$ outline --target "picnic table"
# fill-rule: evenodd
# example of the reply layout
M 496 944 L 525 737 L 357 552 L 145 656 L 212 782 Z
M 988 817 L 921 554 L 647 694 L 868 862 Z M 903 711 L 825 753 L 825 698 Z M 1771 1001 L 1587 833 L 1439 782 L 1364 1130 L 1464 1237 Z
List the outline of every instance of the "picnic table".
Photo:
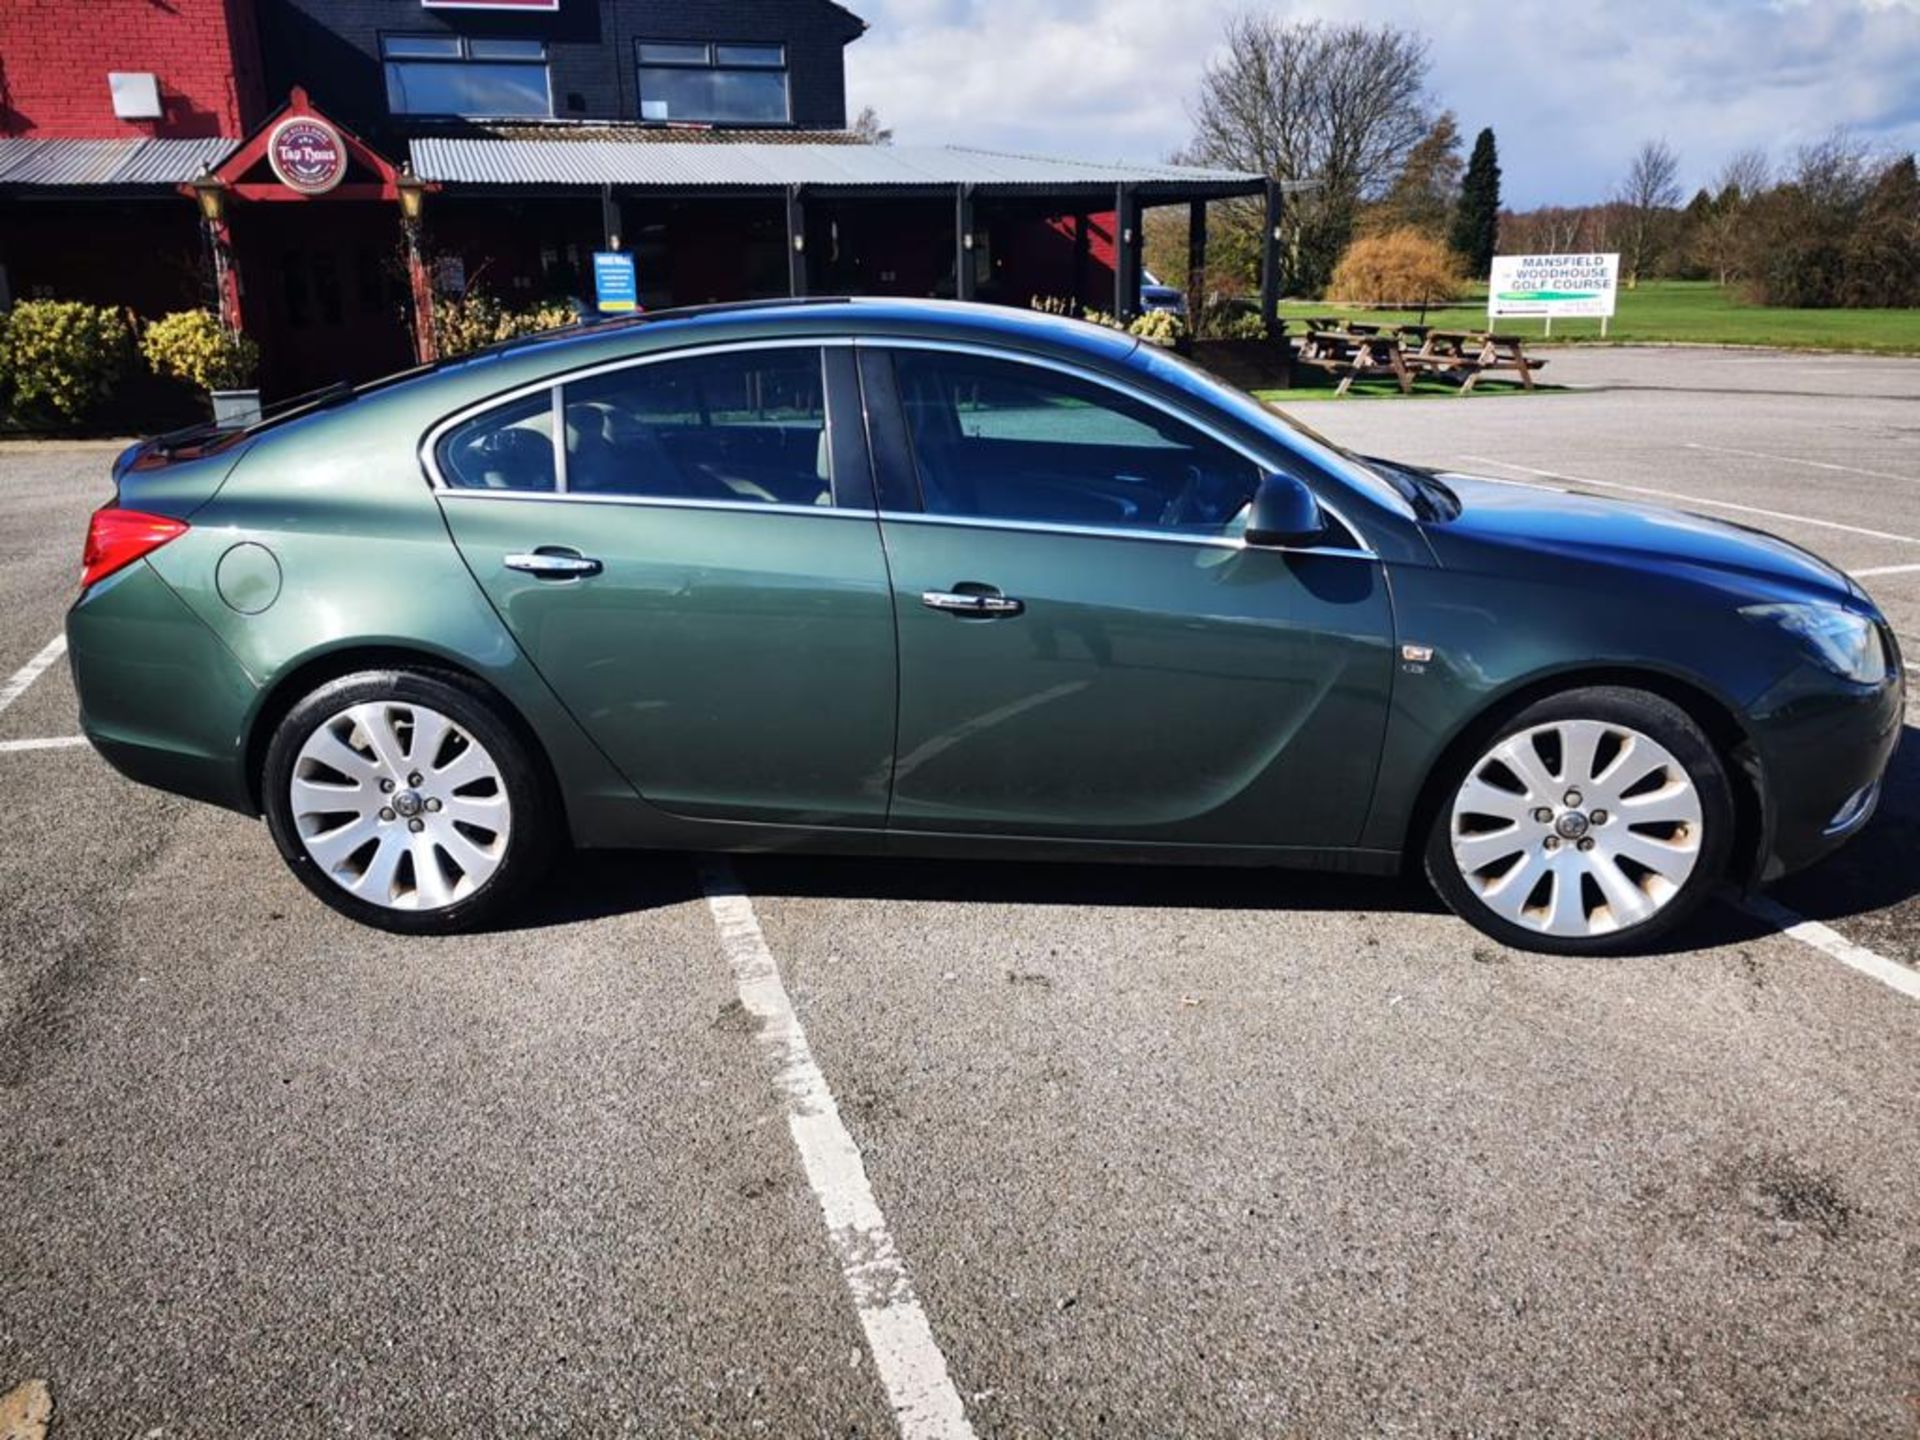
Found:
M 1411 369 L 1459 379 L 1461 394 L 1469 394 L 1482 376 L 1490 372 L 1512 371 L 1528 391 L 1534 389 L 1533 373 L 1549 362 L 1525 355 L 1524 336 L 1481 331 L 1424 329 L 1418 348 L 1406 353 L 1405 360 Z M 1403 334 L 1409 334 L 1417 327 L 1403 327 Z
M 1309 331 L 1320 331 L 1370 335 L 1388 333 L 1392 328 L 1376 322 L 1366 322 L 1343 316 L 1308 317 L 1304 322 Z
M 1485 374 L 1511 372 L 1527 390 L 1535 389 L 1534 374 L 1548 362 L 1526 355 L 1524 337 L 1516 334 L 1442 328 L 1421 324 L 1388 325 L 1339 317 L 1310 317 L 1304 322 L 1307 331 L 1298 341 L 1294 364 L 1316 367 L 1339 377 L 1335 396 L 1345 396 L 1356 378 L 1393 378 L 1403 393 L 1411 393 L 1416 376 L 1426 373 L 1459 384 L 1459 394 L 1470 394 Z
M 1346 396 L 1354 379 L 1384 377 L 1395 379 L 1402 393 L 1411 393 L 1414 376 L 1406 363 L 1403 347 L 1398 337 L 1381 331 L 1379 326 L 1364 330 L 1321 328 L 1310 329 L 1303 338 L 1294 363 L 1323 369 L 1340 377 L 1335 397 Z

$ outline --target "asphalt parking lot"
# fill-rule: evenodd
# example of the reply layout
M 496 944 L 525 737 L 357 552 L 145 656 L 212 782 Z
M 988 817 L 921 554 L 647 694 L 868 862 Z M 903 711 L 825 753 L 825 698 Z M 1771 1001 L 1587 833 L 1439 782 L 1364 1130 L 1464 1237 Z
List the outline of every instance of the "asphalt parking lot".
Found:
M 56 1435 L 1852 1435 L 1920 1431 L 1920 863 L 1920 747 L 1904 745 L 1879 817 L 1846 852 L 1773 892 L 1773 909 L 1718 903 L 1658 956 L 1587 962 L 1507 952 L 1447 915 L 1420 886 L 1309 875 L 828 860 L 586 856 L 565 867 L 519 929 L 456 941 L 412 942 L 353 927 L 285 874 L 261 825 L 131 786 L 80 745 L 58 635 L 88 511 L 106 498 L 107 447 L 0 447 L 0 1393 L 32 1376 L 52 1388 Z M 1710 351 L 1560 352 L 1547 373 L 1576 394 L 1301 405 L 1301 417 L 1355 447 L 1417 462 L 1668 502 L 1777 531 L 1860 575 L 1920 657 L 1920 361 Z

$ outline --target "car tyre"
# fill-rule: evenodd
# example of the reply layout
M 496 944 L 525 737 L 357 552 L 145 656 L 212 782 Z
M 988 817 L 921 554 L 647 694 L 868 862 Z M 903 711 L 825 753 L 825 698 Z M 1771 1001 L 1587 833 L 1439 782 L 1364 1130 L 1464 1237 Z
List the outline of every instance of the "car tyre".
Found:
M 1469 748 L 1469 756 L 1448 775 L 1425 845 L 1425 873 L 1452 911 L 1496 940 L 1515 948 L 1567 955 L 1610 955 L 1643 950 L 1694 912 L 1725 874 L 1733 846 L 1736 806 L 1726 766 L 1712 742 L 1687 712 L 1664 697 L 1631 688 L 1604 686 L 1569 690 L 1526 706 Z
M 276 845 L 296 877 L 329 906 L 363 924 L 406 934 L 449 934 L 485 928 L 513 910 L 545 870 L 559 839 L 558 806 L 532 742 L 478 685 L 453 673 L 397 669 L 359 672 L 329 681 L 297 701 L 275 728 L 262 771 L 263 808 Z

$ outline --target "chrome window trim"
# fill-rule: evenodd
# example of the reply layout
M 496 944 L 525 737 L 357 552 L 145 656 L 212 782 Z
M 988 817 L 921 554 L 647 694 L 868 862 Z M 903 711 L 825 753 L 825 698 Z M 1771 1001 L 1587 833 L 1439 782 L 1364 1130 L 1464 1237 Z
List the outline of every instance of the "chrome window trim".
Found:
M 644 508 L 705 510 L 759 514 L 857 520 L 871 523 L 876 517 L 873 510 L 832 506 L 784 504 L 777 502 L 705 500 L 674 497 L 654 497 L 462 488 L 451 488 L 439 493 L 442 499 L 492 501 L 508 501 L 627 506 Z
M 1170 407 L 1161 397 L 1114 377 L 1028 352 L 963 341 L 942 341 L 908 337 L 862 336 L 853 341 L 857 348 L 906 349 L 973 355 L 1051 370 L 1121 393 L 1175 422 L 1189 426 L 1251 463 L 1262 476 L 1277 468 L 1264 456 L 1184 410 Z M 1172 539 L 1242 548 L 1282 548 L 1278 547 L 1245 547 L 1241 538 L 1228 536 L 1201 537 L 1157 533 L 1144 528 L 1078 526 L 1063 522 L 998 521 L 990 517 L 925 516 L 925 512 L 887 512 L 898 518 L 928 518 L 945 521 L 960 520 L 1001 528 L 1118 535 L 1127 538 Z M 1358 543 L 1358 548 L 1334 547 L 1294 550 L 1289 553 L 1318 553 L 1379 558 L 1364 532 L 1315 487 L 1315 499 Z
M 447 432 L 466 422 L 548 388 L 555 392 L 557 412 L 554 438 L 556 483 L 565 471 L 564 390 L 568 384 L 643 365 L 731 352 L 782 349 L 848 347 L 854 343 L 851 337 L 822 337 L 790 337 L 726 342 L 654 351 L 560 371 L 495 394 L 451 412 L 428 428 L 418 445 L 417 456 L 431 488 L 439 495 L 487 495 L 505 498 L 562 498 L 574 501 L 649 501 L 659 497 L 589 496 L 558 488 L 554 491 L 488 490 L 448 485 L 438 465 L 437 449 Z M 834 507 L 770 505 L 764 502 L 740 502 L 745 509 L 822 510 Z M 830 430 L 824 359 L 821 378 L 823 414 Z M 734 502 L 683 502 L 705 507 L 731 508 Z M 871 519 L 872 508 L 851 507 L 852 513 Z
M 1099 536 L 1237 549 L 1272 549 L 1278 552 L 1379 560 L 1362 530 L 1316 489 L 1318 502 L 1359 542 L 1359 547 L 1247 547 L 1242 537 L 1188 535 L 1141 528 L 1080 526 L 1059 522 L 1037 522 L 892 511 L 836 504 L 829 507 L 615 495 L 587 495 L 560 489 L 553 491 L 490 490 L 448 485 L 436 461 L 439 442 L 454 426 L 547 388 L 556 394 L 556 484 L 561 484 L 565 466 L 564 385 L 639 366 L 723 353 L 801 348 L 909 349 L 968 354 L 1051 370 L 1121 393 L 1177 422 L 1188 425 L 1252 463 L 1263 474 L 1274 468 L 1267 458 L 1183 410 L 1170 408 L 1160 397 L 1109 376 L 1026 351 L 962 341 L 944 341 L 913 337 L 829 335 L 761 338 L 673 348 L 622 357 L 558 372 L 476 401 L 445 416 L 424 433 L 417 454 L 432 489 L 439 497 L 535 500 L 872 519 L 876 518 L 1041 533 Z M 833 425 L 823 363 L 822 396 L 829 436 Z
M 1242 536 L 1198 535 L 1153 529 L 1078 525 L 1061 522 L 1036 522 L 881 510 L 877 518 L 884 523 L 918 523 L 960 528 L 979 528 L 1014 532 L 1116 539 L 1223 549 L 1377 560 L 1375 552 L 1338 546 L 1249 546 Z

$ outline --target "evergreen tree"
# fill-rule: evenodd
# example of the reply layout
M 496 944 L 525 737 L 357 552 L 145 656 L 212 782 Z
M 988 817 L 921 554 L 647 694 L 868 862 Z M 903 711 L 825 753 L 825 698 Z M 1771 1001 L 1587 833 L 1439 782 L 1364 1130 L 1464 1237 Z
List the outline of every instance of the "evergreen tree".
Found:
M 1497 244 L 1500 207 L 1500 170 L 1492 128 L 1483 128 L 1478 134 L 1468 162 L 1451 231 L 1451 246 L 1468 260 L 1468 274 L 1477 279 L 1488 275 Z

